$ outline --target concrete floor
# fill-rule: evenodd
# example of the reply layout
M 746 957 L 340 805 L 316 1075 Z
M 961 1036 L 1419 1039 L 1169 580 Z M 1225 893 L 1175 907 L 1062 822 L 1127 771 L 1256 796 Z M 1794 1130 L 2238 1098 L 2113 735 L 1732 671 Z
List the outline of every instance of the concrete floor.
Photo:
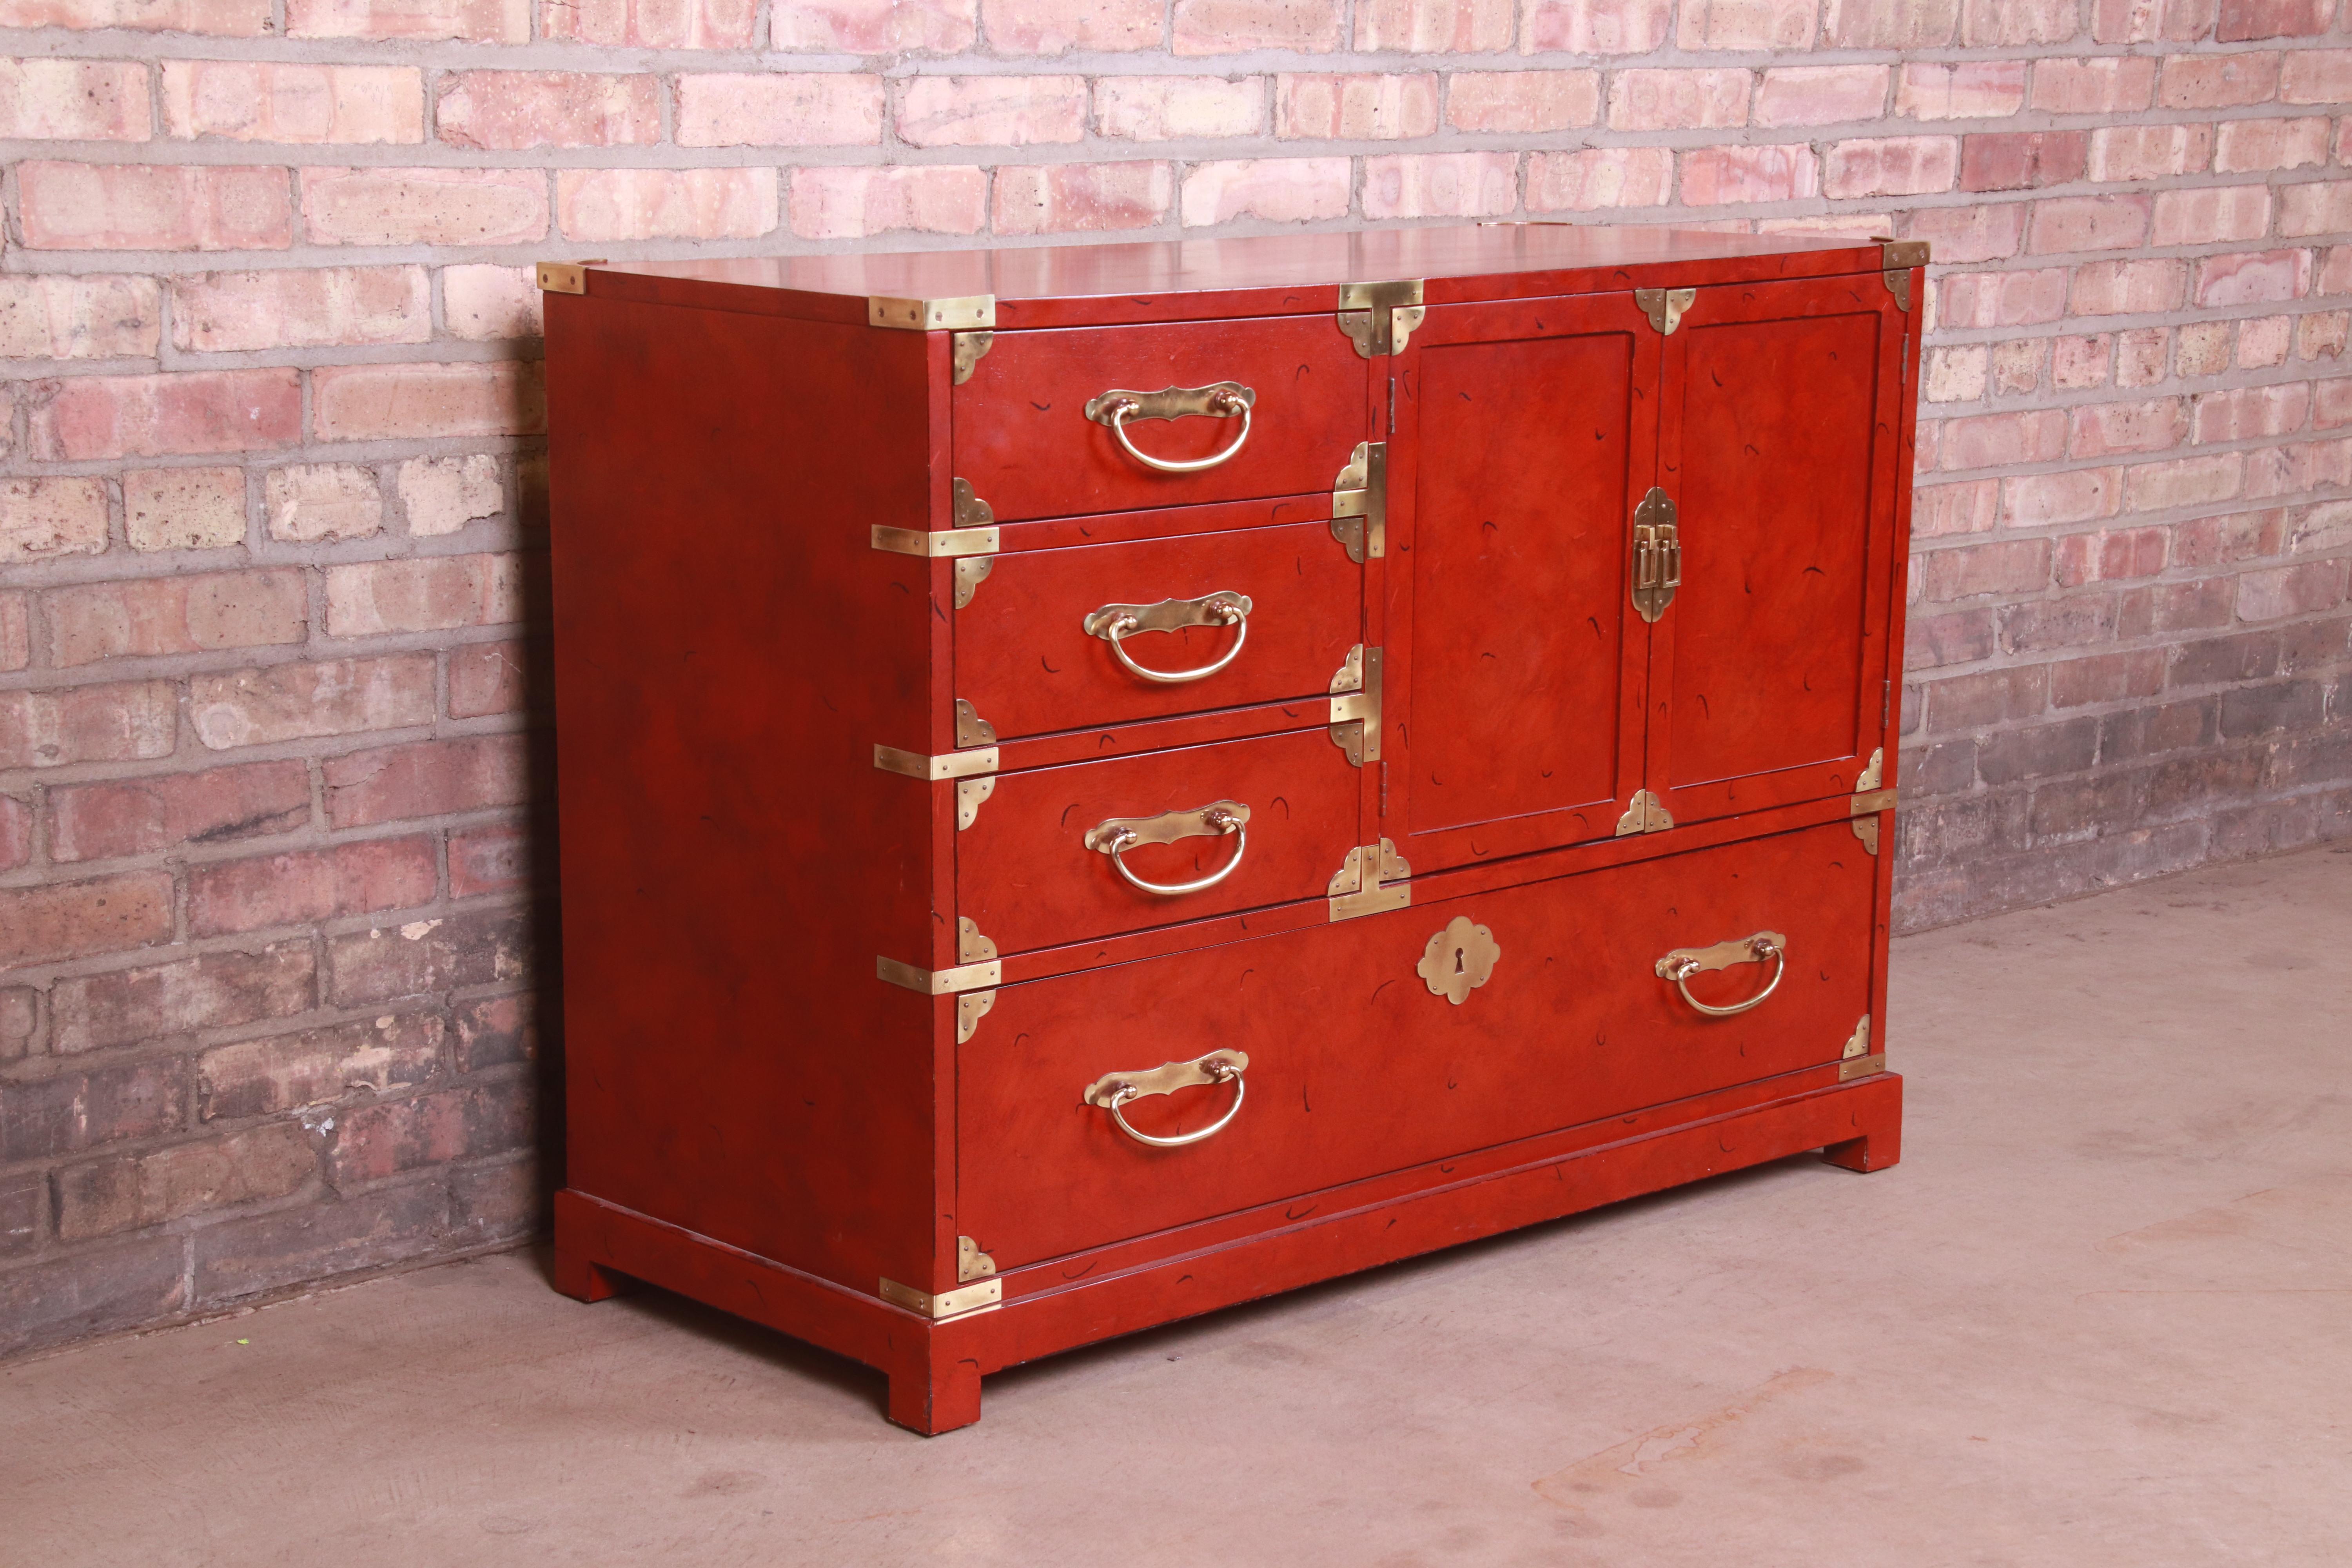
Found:
M 1868 1178 L 1796 1160 L 1089 1350 L 988 1380 L 981 1426 L 929 1442 L 885 1425 L 877 1375 L 658 1294 L 586 1307 L 553 1296 L 529 1255 L 440 1267 L 192 1328 L 90 1346 L 0 1371 L 0 1562 L 11 1564 L 1535 1564 L 1618 1568 L 2347 1563 L 2352 1542 L 2352 847 L 2220 868 L 1899 942 L 1890 1042 L 1910 1092 L 1906 1163 Z

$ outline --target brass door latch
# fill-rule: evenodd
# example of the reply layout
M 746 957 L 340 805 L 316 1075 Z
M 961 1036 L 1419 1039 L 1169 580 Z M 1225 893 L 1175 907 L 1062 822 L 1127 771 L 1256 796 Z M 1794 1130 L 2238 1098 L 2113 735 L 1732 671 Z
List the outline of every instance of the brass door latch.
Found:
M 1645 622 L 1655 623 L 1671 603 L 1681 580 L 1682 563 L 1675 503 L 1664 489 L 1654 486 L 1634 511 L 1632 602 Z

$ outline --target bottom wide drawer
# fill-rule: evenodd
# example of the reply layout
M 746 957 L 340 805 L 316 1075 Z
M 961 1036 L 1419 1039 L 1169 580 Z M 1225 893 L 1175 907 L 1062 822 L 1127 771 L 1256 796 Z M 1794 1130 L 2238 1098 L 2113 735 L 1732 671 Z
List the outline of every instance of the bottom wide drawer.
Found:
M 958 1057 L 958 1226 L 1007 1268 L 1429 1161 L 1837 1059 L 1869 1006 L 1875 860 L 1841 823 L 1165 957 L 1004 987 Z

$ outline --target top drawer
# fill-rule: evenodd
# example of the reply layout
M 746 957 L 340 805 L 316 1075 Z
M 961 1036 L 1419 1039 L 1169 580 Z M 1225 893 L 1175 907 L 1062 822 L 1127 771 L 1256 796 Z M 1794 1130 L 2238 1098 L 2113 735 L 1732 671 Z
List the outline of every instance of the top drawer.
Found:
M 1320 315 L 995 333 L 990 349 L 953 394 L 954 470 L 1003 521 L 1328 491 L 1368 431 L 1369 366 L 1328 311 Z M 1123 449 L 1118 429 L 1087 415 L 1088 403 L 1114 392 L 1150 394 L 1172 387 L 1208 391 L 1228 382 L 1249 391 L 1248 435 L 1228 458 L 1192 471 L 1164 471 Z M 1123 434 L 1142 458 L 1195 464 L 1233 447 L 1242 436 L 1244 416 L 1204 411 L 1174 417 L 1129 416 Z

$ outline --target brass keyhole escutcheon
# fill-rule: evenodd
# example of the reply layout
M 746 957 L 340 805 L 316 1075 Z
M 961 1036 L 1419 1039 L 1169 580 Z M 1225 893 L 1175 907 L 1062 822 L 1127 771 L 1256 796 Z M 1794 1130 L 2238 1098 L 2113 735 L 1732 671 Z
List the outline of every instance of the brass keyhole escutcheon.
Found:
M 1460 1006 L 1472 990 L 1486 984 L 1492 975 L 1501 951 L 1490 930 L 1458 915 L 1442 931 L 1431 938 L 1415 970 L 1433 994 Z

